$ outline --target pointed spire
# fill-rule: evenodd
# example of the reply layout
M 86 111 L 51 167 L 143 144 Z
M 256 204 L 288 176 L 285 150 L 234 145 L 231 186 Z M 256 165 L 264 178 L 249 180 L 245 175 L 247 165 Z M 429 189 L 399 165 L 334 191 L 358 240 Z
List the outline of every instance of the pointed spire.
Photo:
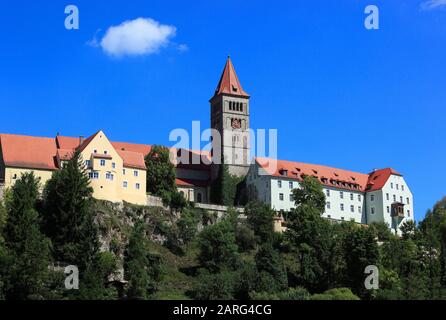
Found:
M 231 61 L 229 55 L 218 85 L 215 92 L 215 96 L 222 94 L 228 94 L 232 95 L 245 97 L 249 98 L 249 96 L 243 89 L 236 74 L 235 70 Z

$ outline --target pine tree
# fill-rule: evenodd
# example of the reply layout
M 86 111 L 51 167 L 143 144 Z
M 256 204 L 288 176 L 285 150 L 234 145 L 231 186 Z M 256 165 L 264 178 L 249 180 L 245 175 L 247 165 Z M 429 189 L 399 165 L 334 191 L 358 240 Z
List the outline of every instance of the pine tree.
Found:
M 230 174 L 228 165 L 223 161 L 219 167 L 219 171 L 217 179 L 213 183 L 211 187 L 211 202 L 217 204 L 228 206 L 234 206 L 236 201 L 237 191 L 237 186 L 243 179 Z
M 12 197 L 11 202 L 8 206 L 8 218 L 5 230 L 5 246 L 7 251 L 6 268 L 4 268 L 6 282 L 7 282 L 6 299 L 40 299 L 44 298 L 46 282 L 48 278 L 48 267 L 50 260 L 50 241 L 41 233 L 39 223 L 39 215 L 35 208 L 38 195 L 39 195 L 39 182 L 33 173 L 25 173 L 15 184 L 12 188 Z
M 83 164 L 80 153 L 77 150 L 73 155 L 71 160 L 66 163 L 61 170 L 54 172 L 52 177 L 47 183 L 44 193 L 45 202 L 44 205 L 44 223 L 47 234 L 53 241 L 55 258 L 56 260 L 71 264 L 77 265 L 80 270 L 87 270 L 92 264 L 97 263 L 99 248 L 99 242 L 97 226 L 94 221 L 94 214 L 92 210 L 93 199 L 92 196 L 93 190 L 90 185 L 86 169 Z
M 144 221 L 140 221 L 136 222 L 131 234 L 125 254 L 124 269 L 124 276 L 128 282 L 127 298 L 132 299 L 147 299 L 149 295 L 156 290 L 156 284 L 159 280 L 160 276 L 160 261 L 159 256 L 152 254 L 148 251 L 148 241 L 146 237 Z

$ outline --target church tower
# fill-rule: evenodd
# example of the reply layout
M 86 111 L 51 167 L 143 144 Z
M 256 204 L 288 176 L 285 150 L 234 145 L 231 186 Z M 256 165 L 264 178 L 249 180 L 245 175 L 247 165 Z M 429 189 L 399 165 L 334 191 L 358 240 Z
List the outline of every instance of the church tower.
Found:
M 249 170 L 250 160 L 250 135 L 249 128 L 250 124 L 249 101 L 250 97 L 243 89 L 240 83 L 229 56 L 214 95 L 210 100 L 211 108 L 211 127 L 218 132 L 220 137 L 212 137 L 212 142 L 213 156 L 216 157 L 220 154 L 229 168 L 230 173 L 237 176 L 245 176 Z

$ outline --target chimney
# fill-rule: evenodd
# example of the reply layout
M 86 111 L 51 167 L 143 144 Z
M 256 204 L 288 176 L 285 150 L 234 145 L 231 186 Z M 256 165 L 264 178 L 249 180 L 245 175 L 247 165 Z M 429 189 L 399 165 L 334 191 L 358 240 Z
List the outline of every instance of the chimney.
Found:
M 79 139 L 79 145 L 82 145 L 85 139 L 84 140 L 84 136 L 80 136 Z

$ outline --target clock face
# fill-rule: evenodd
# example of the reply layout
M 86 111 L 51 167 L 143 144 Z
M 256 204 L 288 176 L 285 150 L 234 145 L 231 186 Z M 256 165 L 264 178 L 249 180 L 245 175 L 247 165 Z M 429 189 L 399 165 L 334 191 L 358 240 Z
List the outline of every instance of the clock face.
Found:
M 233 129 L 241 129 L 241 120 L 239 119 L 232 119 L 232 124 L 231 124 Z

